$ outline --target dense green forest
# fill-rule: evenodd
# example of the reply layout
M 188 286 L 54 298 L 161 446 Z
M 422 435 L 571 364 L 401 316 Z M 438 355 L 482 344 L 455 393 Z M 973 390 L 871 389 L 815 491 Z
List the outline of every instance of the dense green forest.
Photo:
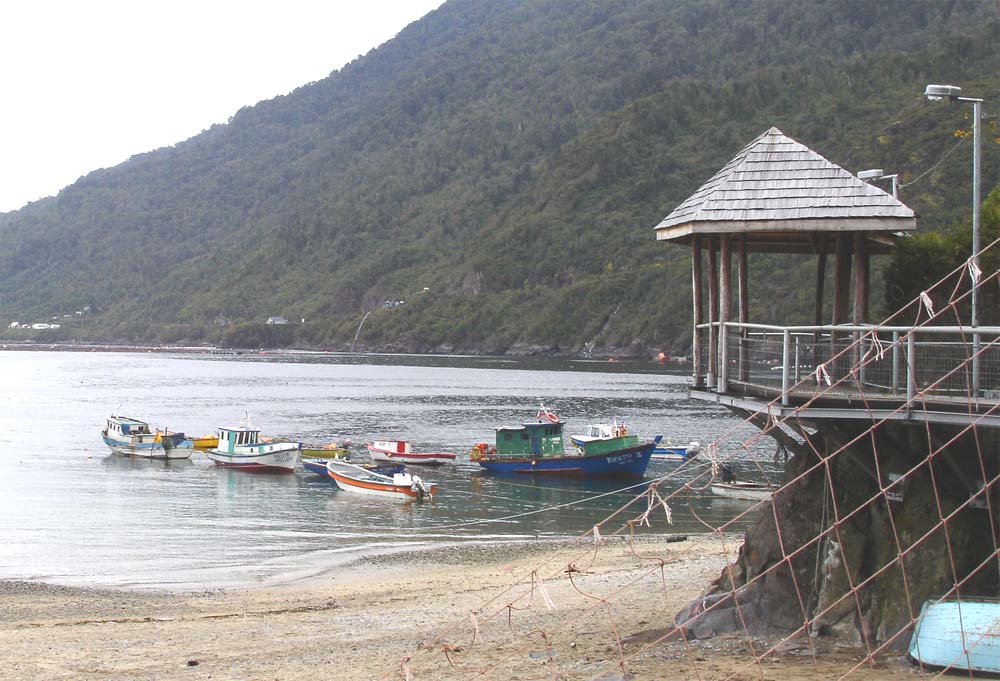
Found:
M 688 252 L 654 241 L 654 225 L 755 137 L 772 125 L 852 172 L 875 166 L 902 175 L 901 199 L 918 212 L 921 231 L 960 232 L 970 213 L 971 143 L 968 107 L 930 104 L 921 95 L 925 83 L 956 83 L 987 99 L 983 170 L 984 194 L 1000 181 L 1000 147 L 995 115 L 1000 98 L 1000 4 L 967 0 L 619 0 L 450 0 L 392 40 L 320 81 L 241 111 L 196 137 L 87 175 L 55 196 L 0 216 L 0 322 L 31 322 L 72 315 L 58 332 L 3 331 L 4 337 L 125 342 L 214 343 L 248 347 L 286 346 L 420 351 L 610 353 L 686 352 L 691 330 Z M 752 318 L 761 321 L 807 320 L 811 312 L 812 271 L 805 261 L 782 262 L 780 279 L 772 257 L 751 257 Z M 273 314 L 292 320 L 282 327 L 263 324 Z

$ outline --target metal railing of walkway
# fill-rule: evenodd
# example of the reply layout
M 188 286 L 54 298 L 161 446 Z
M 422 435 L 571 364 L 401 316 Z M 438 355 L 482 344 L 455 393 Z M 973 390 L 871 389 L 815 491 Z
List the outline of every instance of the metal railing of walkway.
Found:
M 714 362 L 709 361 L 708 333 L 702 333 L 700 367 L 710 367 L 707 375 L 695 378 L 695 387 L 703 385 L 717 394 L 741 394 L 780 395 L 780 403 L 787 407 L 797 398 L 808 399 L 822 387 L 825 398 L 849 400 L 857 399 L 908 402 L 918 399 L 941 403 L 971 403 L 984 407 L 1000 402 L 1000 327 L 831 325 L 817 326 L 782 326 L 726 322 L 718 336 L 718 356 Z M 720 329 L 720 323 L 699 325 L 699 329 Z

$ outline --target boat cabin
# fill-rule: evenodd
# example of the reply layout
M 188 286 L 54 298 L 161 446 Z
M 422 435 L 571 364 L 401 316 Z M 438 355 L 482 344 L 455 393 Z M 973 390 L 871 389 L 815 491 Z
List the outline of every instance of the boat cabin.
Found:
M 628 435 L 627 429 L 624 423 L 619 423 L 615 422 L 610 424 L 606 423 L 596 424 L 590 424 L 587 428 L 584 438 L 596 440 L 601 439 L 609 439 L 621 437 Z
M 137 436 L 152 435 L 148 423 L 135 419 L 113 415 L 107 419 L 106 430 L 109 435 L 117 435 L 126 438 L 134 438 Z
M 218 449 L 227 452 L 233 452 L 238 447 L 242 447 L 255 446 L 260 444 L 260 431 L 251 429 L 241 428 L 234 429 L 220 428 L 218 432 L 218 438 L 219 440 Z
M 393 441 L 374 441 L 371 447 L 393 454 L 411 454 L 411 448 L 409 442 L 395 440 Z
M 496 430 L 496 452 L 499 457 L 532 457 L 561 456 L 565 455 L 562 432 L 564 423 L 558 422 L 547 422 L 531 422 L 515 427 L 501 427 Z

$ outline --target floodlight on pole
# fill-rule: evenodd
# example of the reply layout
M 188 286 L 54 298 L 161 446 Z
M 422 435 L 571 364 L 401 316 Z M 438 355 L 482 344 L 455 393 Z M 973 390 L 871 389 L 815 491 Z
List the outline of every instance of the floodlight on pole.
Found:
M 971 304 L 971 325 L 975 328 L 978 324 L 978 284 L 980 239 L 979 228 L 980 198 L 980 155 L 981 133 L 981 109 L 984 99 L 960 96 L 961 87 L 950 85 L 927 84 L 924 94 L 931 102 L 946 99 L 952 102 L 960 102 L 971 103 L 973 108 L 973 201 L 972 224 L 972 255 L 970 259 L 970 275 L 972 279 Z M 978 396 L 978 357 L 973 356 L 973 393 Z M 979 345 L 979 334 L 973 334 L 974 353 L 978 355 Z
M 868 170 L 860 171 L 855 175 L 860 179 L 866 181 L 870 180 L 874 181 L 887 179 L 891 180 L 891 190 L 893 198 L 898 200 L 898 174 L 885 174 L 882 169 L 870 169 Z

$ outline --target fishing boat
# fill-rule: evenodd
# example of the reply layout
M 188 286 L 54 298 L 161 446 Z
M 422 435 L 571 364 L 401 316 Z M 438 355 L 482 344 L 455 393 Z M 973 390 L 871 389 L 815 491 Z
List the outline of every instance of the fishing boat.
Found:
M 194 437 L 190 438 L 192 445 L 195 450 L 205 450 L 217 447 L 218 445 L 218 436 L 214 434 L 210 435 L 205 435 L 198 437 Z
M 295 442 L 262 442 L 260 435 L 260 431 L 245 425 L 238 428 L 219 428 L 218 433 L 218 445 L 207 450 L 207 457 L 220 466 L 256 472 L 293 472 L 299 458 L 301 443 Z
M 574 441 L 574 450 L 567 453 L 563 440 L 563 422 L 554 414 L 543 408 L 538 414 L 536 422 L 526 422 L 519 426 L 497 428 L 494 448 L 478 442 L 470 452 L 470 458 L 489 472 L 504 474 L 543 474 L 620 477 L 642 477 L 648 465 L 654 446 L 653 442 L 642 442 L 634 435 L 618 431 L 609 437 L 585 435 Z
M 119 455 L 157 459 L 182 459 L 189 458 L 193 451 L 190 441 L 185 440 L 184 433 L 153 432 L 147 422 L 124 416 L 112 415 L 107 419 L 105 427 L 102 431 L 102 438 L 111 451 Z
M 654 448 L 650 460 L 656 460 L 680 463 L 695 458 L 701 450 L 699 442 L 691 442 L 685 446 L 672 445 L 669 441 L 664 441 L 662 435 L 658 435 L 653 438 Z M 628 436 L 628 429 L 624 422 L 614 420 L 610 423 L 592 424 L 588 426 L 585 435 L 571 435 L 571 442 L 578 447 L 600 440 L 611 440 Z
M 399 473 L 389 476 L 337 459 L 327 460 L 327 473 L 343 491 L 354 493 L 405 500 L 416 500 L 433 497 L 437 490 L 437 484 L 423 481 L 419 476 L 403 473 Z
M 678 463 L 682 463 L 690 460 L 696 458 L 701 451 L 700 443 L 696 441 L 689 442 L 687 445 L 674 445 L 668 440 L 664 440 L 662 435 L 658 435 L 654 437 L 655 447 L 651 459 L 654 460 Z
M 327 467 L 328 459 L 306 458 L 302 458 L 301 461 L 304 469 L 315 474 L 332 481 L 328 474 Z M 363 463 L 359 463 L 361 467 L 386 476 L 391 476 L 397 473 L 401 473 L 405 472 L 405 465 L 401 463 L 389 463 L 378 465 Z
M 347 448 L 336 443 L 330 443 L 323 445 L 309 445 L 303 444 L 300 455 L 304 458 L 331 458 L 329 457 L 340 458 L 346 457 L 350 454 Z
M 1000 637 L 996 634 L 1000 626 L 1000 601 L 986 598 L 963 599 L 959 600 L 926 601 L 917 619 L 908 649 L 908 656 L 916 662 L 936 667 L 973 672 L 1000 673 Z
M 777 486 L 763 483 L 746 481 L 734 481 L 728 482 L 714 482 L 710 484 L 710 490 L 713 495 L 726 498 L 754 501 L 766 500 L 771 498 L 772 494 L 777 490 Z
M 409 442 L 400 440 L 392 440 L 390 441 L 382 441 L 366 442 L 366 446 L 373 461 L 384 461 L 401 462 L 405 464 L 430 465 L 438 465 L 454 461 L 457 457 L 455 453 L 435 452 L 414 452 Z

